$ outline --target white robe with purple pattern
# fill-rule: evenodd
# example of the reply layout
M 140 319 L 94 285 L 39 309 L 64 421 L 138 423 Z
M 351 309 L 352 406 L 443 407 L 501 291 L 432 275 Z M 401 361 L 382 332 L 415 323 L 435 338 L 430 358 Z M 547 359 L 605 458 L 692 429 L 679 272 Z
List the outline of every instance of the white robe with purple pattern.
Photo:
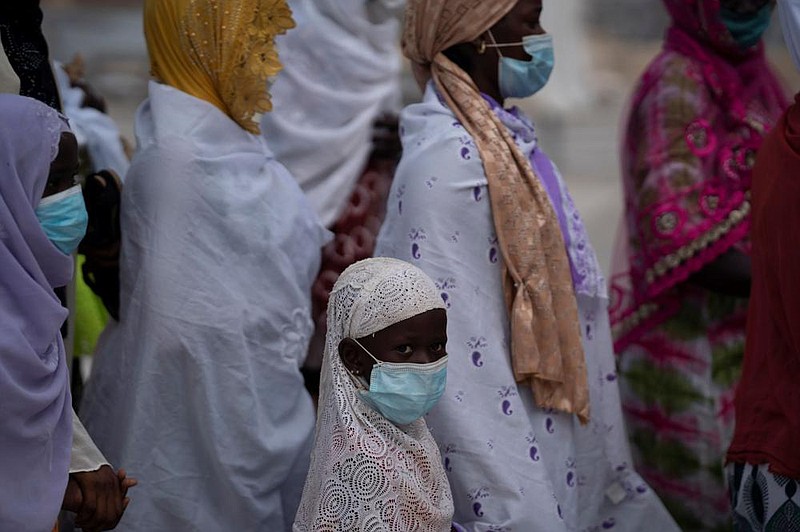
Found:
M 605 283 L 579 216 L 553 163 L 537 149 L 533 125 L 517 111 L 507 112 L 494 105 L 494 111 L 511 130 L 521 149 L 531 158 L 538 176 L 547 176 L 551 200 L 554 189 L 561 202 L 557 207 L 572 263 L 587 362 L 591 399 L 591 422 L 582 428 L 575 417 L 541 409 L 534 404 L 531 390 L 515 383 L 509 356 L 509 322 L 501 282 L 501 257 L 493 224 L 484 169 L 472 139 L 429 84 L 423 103 L 408 107 L 401 118 L 404 156 L 396 174 L 386 220 L 379 238 L 377 254 L 408 260 L 421 268 L 436 281 L 448 306 L 448 385 L 444 397 L 428 417 L 428 423 L 440 447 L 452 487 L 456 511 L 454 520 L 475 531 L 506 531 L 535 532 L 622 530 L 674 531 L 679 530 L 657 497 L 634 470 L 622 418 L 608 316 Z

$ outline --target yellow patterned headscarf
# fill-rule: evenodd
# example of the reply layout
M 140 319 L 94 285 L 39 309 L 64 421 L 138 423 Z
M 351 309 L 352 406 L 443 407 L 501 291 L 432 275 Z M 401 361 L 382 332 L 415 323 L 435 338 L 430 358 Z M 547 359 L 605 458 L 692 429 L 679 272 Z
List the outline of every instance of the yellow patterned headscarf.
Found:
M 475 140 L 487 176 L 494 223 L 503 257 L 503 281 L 511 325 L 511 357 L 515 379 L 531 386 L 536 403 L 540 406 L 574 414 L 584 423 L 588 422 L 590 414 L 586 364 L 569 261 L 559 223 L 543 185 L 504 125 L 491 110 L 470 76 L 442 53 L 455 44 L 471 42 L 478 38 L 508 13 L 521 0 L 408 0 L 403 45 L 404 54 L 415 63 L 415 72 L 434 80 L 436 87 L 458 119 Z
M 294 27 L 291 11 L 284 0 L 144 0 L 144 29 L 151 65 L 151 73 L 157 80 L 214 105 L 249 132 L 259 134 L 260 115 L 271 110 L 272 106 L 267 88 L 267 79 L 277 74 L 282 68 L 274 43 L 275 37 Z

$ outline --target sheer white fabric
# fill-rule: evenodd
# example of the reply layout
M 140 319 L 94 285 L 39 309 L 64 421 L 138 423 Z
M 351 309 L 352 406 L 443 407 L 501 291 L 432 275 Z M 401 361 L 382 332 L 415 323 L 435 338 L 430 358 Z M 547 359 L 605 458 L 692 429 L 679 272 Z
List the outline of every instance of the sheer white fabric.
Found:
M 429 310 L 445 307 L 432 281 L 415 266 L 392 259 L 369 259 L 350 266 L 340 277 L 333 289 L 328 309 L 328 326 L 322 371 L 321 392 L 315 444 L 308 477 L 294 527 L 295 532 L 347 531 L 392 532 L 450 530 L 453 512 L 451 493 L 438 449 L 423 418 L 403 427 L 394 425 L 360 398 L 364 385 L 346 370 L 337 350 L 343 338 L 359 339 Z
M 582 427 L 575 417 L 536 407 L 529 387 L 516 385 L 509 358 L 509 318 L 501 281 L 501 260 L 490 207 L 486 176 L 474 142 L 429 85 L 424 102 L 407 108 L 400 119 L 404 152 L 393 186 L 386 221 L 380 233 L 376 254 L 410 261 L 432 277 L 448 305 L 448 382 L 445 394 L 426 419 L 441 450 L 454 497 L 455 520 L 470 531 L 543 532 L 606 530 L 668 532 L 679 530 L 655 494 L 634 470 L 622 417 L 605 294 L 597 274 L 578 294 L 578 310 L 586 356 L 591 405 L 591 422 Z M 499 115 L 528 158 L 538 149 L 537 141 L 518 134 L 508 112 Z M 590 271 L 600 272 L 593 253 L 588 253 L 593 263 Z M 573 236 L 572 245 L 588 245 Z M 562 188 L 564 183 L 553 167 Z
M 399 0 L 290 0 L 297 27 L 276 41 L 284 67 L 270 90 L 274 104 L 273 112 L 265 114 L 262 120 L 262 132 L 279 161 L 286 165 L 308 196 L 326 227 L 332 225 L 341 214 L 372 149 L 373 122 L 383 111 L 399 109 L 400 87 L 399 21 L 389 15 L 399 7 Z
M 71 473 L 86 472 L 98 470 L 102 465 L 110 465 L 91 438 L 77 415 L 73 410 L 72 424 L 73 430 L 73 439 L 69 472 Z
M 248 133 L 215 107 L 175 89 L 150 82 L 149 97 L 138 110 L 136 128 L 139 145 L 123 190 L 120 323 L 111 323 L 102 336 L 81 412 L 87 429 L 110 461 L 123 467 L 139 481 L 135 504 L 131 504 L 117 530 L 281 531 L 290 529 L 299 503 L 313 437 L 314 410 L 299 369 L 305 357 L 313 325 L 310 316 L 310 287 L 320 265 L 320 249 L 328 236 L 295 181 L 271 155 L 263 138 Z

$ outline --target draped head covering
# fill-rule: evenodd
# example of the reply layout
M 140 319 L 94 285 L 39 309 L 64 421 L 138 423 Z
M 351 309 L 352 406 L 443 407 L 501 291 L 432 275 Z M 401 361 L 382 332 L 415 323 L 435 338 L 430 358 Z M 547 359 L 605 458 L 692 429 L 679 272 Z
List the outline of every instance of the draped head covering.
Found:
M 471 42 L 488 30 L 512 9 L 518 0 L 410 0 L 407 7 L 403 46 L 404 54 L 420 68 L 429 71 L 438 91 L 459 120 L 475 140 L 488 181 L 494 223 L 503 257 L 503 279 L 511 325 L 511 358 L 516 381 L 531 384 L 536 403 L 540 406 L 576 414 L 583 423 L 589 419 L 589 397 L 586 366 L 569 261 L 559 223 L 543 185 L 503 124 L 492 111 L 470 76 L 442 53 L 455 44 Z
M 438 449 L 423 418 L 401 428 L 389 421 L 360 398 L 358 391 L 365 388 L 345 368 L 338 351 L 339 344 L 345 338 L 359 339 L 407 319 L 444 305 L 433 281 L 417 267 L 397 259 L 377 258 L 359 262 L 344 270 L 331 292 L 328 309 L 328 324 L 322 371 L 321 392 L 315 443 L 309 472 L 294 527 L 295 532 L 307 532 L 323 530 L 352 530 L 402 532 L 410 530 L 438 532 L 450 530 L 454 510 L 451 492 Z
M 291 11 L 284 0 L 146 0 L 144 7 L 144 31 L 151 63 L 151 73 L 157 80 L 214 105 L 249 132 L 258 134 L 261 116 L 272 109 L 266 81 L 282 69 L 273 40 L 294 26 Z
M 620 240 L 629 250 L 616 254 L 610 308 L 617 352 L 623 352 L 633 341 L 679 312 L 685 301 L 675 290 L 696 272 L 736 245 L 748 252 L 750 227 L 750 197 L 752 166 L 765 135 L 773 128 L 787 104 L 783 89 L 767 63 L 763 42 L 746 49 L 738 45 L 722 20 L 720 0 L 662 0 L 672 19 L 661 54 L 651 62 L 632 98 L 628 129 L 622 149 L 623 177 L 628 212 Z
M 46 236 L 35 214 L 47 180 L 50 166 L 57 154 L 63 123 L 57 112 L 44 104 L 30 98 L 3 94 L 0 98 L 0 121 L 15 126 L 0 128 L 0 472 L 0 530 L 50 530 L 57 517 L 67 483 L 71 445 L 71 403 L 64 348 L 59 329 L 68 315 L 52 289 L 68 284 L 72 274 L 72 259 L 57 249 Z
M 763 47 L 762 43 L 750 50 L 746 50 L 738 45 L 720 16 L 721 4 L 720 0 L 662 0 L 669 13 L 672 20 L 672 26 L 681 30 L 715 51 L 721 55 L 736 57 L 749 55 Z

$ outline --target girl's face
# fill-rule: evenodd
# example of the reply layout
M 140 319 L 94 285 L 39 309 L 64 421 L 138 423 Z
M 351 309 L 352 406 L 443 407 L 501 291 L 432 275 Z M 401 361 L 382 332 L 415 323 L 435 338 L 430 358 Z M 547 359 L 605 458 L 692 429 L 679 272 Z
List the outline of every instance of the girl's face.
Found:
M 447 331 L 447 318 L 445 309 L 433 309 L 393 325 L 374 334 L 357 339 L 375 358 L 384 362 L 399 363 L 429 364 L 437 361 L 446 355 Z M 351 339 L 344 339 L 339 346 L 339 352 L 346 368 L 355 375 L 365 377 L 368 383 L 375 361 Z

